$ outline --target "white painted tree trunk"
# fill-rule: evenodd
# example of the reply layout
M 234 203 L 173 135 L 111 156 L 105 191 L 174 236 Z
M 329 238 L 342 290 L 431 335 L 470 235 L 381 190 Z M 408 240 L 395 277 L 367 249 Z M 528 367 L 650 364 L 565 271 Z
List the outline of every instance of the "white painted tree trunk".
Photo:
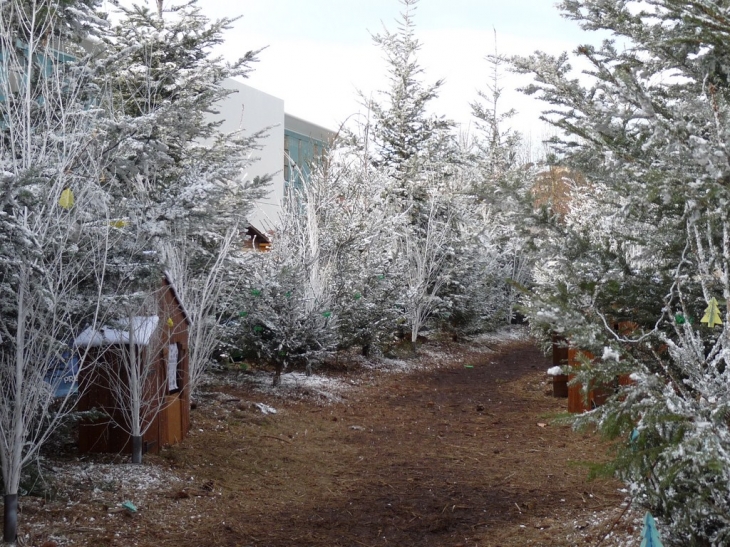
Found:
M 453 214 L 449 203 L 444 202 L 440 205 L 446 205 L 445 219 L 437 219 L 437 213 L 440 202 L 432 195 L 424 235 L 417 234 L 412 228 L 407 227 L 402 238 L 402 246 L 406 263 L 406 278 L 408 294 L 406 302 L 411 331 L 411 341 L 415 350 L 419 333 L 428 318 L 435 308 L 438 296 L 448 277 L 448 248 L 450 240 L 453 235 L 450 225 Z
M 63 354 L 77 333 L 75 319 L 94 325 L 100 311 L 85 290 L 96 291 L 103 282 L 108 244 L 108 225 L 103 193 L 100 188 L 102 147 L 98 112 L 89 106 L 88 93 L 101 64 L 93 65 L 80 58 L 70 64 L 59 52 L 83 58 L 85 51 L 68 35 L 70 26 L 99 29 L 87 6 L 74 7 L 73 13 L 63 13 L 68 19 L 62 23 L 59 17 L 65 8 L 47 0 L 7 0 L 0 3 L 0 155 L 0 183 L 2 187 L 0 230 L 4 237 L 0 255 L 0 300 L 4 310 L 0 328 L 0 462 L 5 491 L 4 542 L 14 542 L 17 531 L 17 499 L 23 468 L 37 456 L 39 449 L 71 410 L 73 397 L 54 398 L 56 386 L 46 376 L 52 364 L 65 363 Z M 61 205 L 59 199 L 65 188 L 74 192 L 76 205 Z
M 167 243 L 166 260 L 170 267 L 169 276 L 190 320 L 188 354 L 189 370 L 188 387 L 190 396 L 194 397 L 201 379 L 210 361 L 214 351 L 219 344 L 224 310 L 223 301 L 230 298 L 237 291 L 240 284 L 240 278 L 232 279 L 226 276 L 231 265 L 228 261 L 234 246 L 240 236 L 237 226 L 226 232 L 218 242 L 218 247 L 213 256 L 206 265 L 197 271 L 192 270 L 187 252 L 187 237 L 183 234 Z
M 132 463 L 142 463 L 142 439 L 166 405 L 166 396 L 168 392 L 168 381 L 161 381 L 161 361 L 170 340 L 167 325 L 158 318 L 170 316 L 167 312 L 158 308 L 160 299 L 159 290 L 146 295 L 143 302 L 136 306 L 128 305 L 126 310 L 127 324 L 124 330 L 128 342 L 110 345 L 108 351 L 115 351 L 114 359 L 103 360 L 104 371 L 115 405 L 115 411 L 121 418 L 112 417 L 118 427 L 130 435 L 132 442 Z

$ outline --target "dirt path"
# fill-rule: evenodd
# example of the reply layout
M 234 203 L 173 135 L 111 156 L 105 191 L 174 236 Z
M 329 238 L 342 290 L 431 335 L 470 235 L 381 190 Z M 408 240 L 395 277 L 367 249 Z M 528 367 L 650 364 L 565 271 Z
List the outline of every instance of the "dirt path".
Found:
M 72 496 L 71 506 L 56 501 L 31 510 L 29 518 L 36 523 L 28 545 L 54 532 L 60 545 L 219 546 L 289 547 L 294 546 L 551 546 L 596 545 L 620 512 L 622 485 L 613 481 L 586 482 L 587 470 L 580 462 L 599 459 L 604 450 L 593 436 L 573 433 L 567 425 L 556 425 L 553 419 L 567 404 L 548 395 L 545 371 L 550 365 L 531 343 L 519 342 L 504 346 L 497 352 L 471 352 L 464 347 L 433 348 L 427 370 L 408 374 L 350 372 L 340 378 L 360 385 L 335 403 L 318 404 L 310 398 L 273 401 L 246 385 L 219 386 L 193 415 L 193 433 L 186 443 L 147 460 L 168 474 L 138 496 L 140 511 L 132 516 L 108 511 L 123 495 L 123 484 L 115 491 L 85 491 L 82 484 Z M 601 547 L 631 545 L 638 532 L 624 517 Z M 276 414 L 264 415 L 251 403 L 264 402 L 279 409 Z M 53 527 L 41 518 L 48 513 L 73 525 Z

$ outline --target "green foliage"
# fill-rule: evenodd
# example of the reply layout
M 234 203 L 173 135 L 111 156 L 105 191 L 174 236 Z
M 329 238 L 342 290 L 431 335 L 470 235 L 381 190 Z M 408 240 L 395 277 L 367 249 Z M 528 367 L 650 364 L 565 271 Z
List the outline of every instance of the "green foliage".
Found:
M 568 212 L 548 225 L 536 269 L 536 285 L 526 301 L 533 327 L 547 336 L 554 331 L 569 336 L 575 346 L 592 352 L 596 358 L 579 372 L 580 383 L 612 381 L 619 374 L 632 372 L 635 384 L 624 388 L 608 405 L 584 417 L 616 441 L 616 458 L 609 468 L 628 481 L 633 494 L 665 521 L 673 542 L 684 545 L 725 545 L 730 540 L 725 523 L 730 519 L 727 466 L 730 437 L 726 418 L 728 405 L 727 352 L 728 307 L 721 303 L 722 327 L 709 328 L 698 321 L 713 298 L 722 303 L 730 294 L 728 190 L 727 131 L 729 89 L 726 73 L 729 52 L 723 38 L 728 29 L 728 7 L 722 2 L 680 2 L 675 0 L 604 2 L 597 0 L 565 0 L 561 5 L 566 14 L 590 30 L 608 30 L 613 36 L 600 46 L 582 45 L 575 51 L 590 67 L 580 81 L 572 75 L 568 54 L 554 57 L 542 53 L 512 60 L 517 71 L 532 74 L 535 81 L 524 90 L 551 103 L 544 117 L 562 132 L 552 139 L 555 158 L 587 181 L 571 189 Z

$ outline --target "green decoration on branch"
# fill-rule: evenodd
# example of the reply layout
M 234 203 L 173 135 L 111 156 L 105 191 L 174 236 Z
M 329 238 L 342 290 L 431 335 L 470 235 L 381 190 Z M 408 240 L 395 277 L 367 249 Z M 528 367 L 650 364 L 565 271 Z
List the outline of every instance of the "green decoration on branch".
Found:
M 239 313 L 239 317 L 246 317 L 248 314 L 248 312 L 244 311 L 240 311 Z
M 261 290 L 257 289 L 253 289 L 250 291 L 252 296 L 257 296 L 255 297 L 261 296 L 262 292 Z
M 629 446 L 630 444 L 632 450 L 637 450 L 638 446 L 638 441 L 640 434 L 638 430 L 639 429 L 633 429 L 630 435 L 629 436 Z
M 685 324 L 686 320 L 683 314 L 676 314 L 675 317 L 675 321 L 678 325 L 682 325 Z
M 259 326 L 255 326 L 253 329 L 253 331 L 258 333 L 263 331 L 263 327 Z
M 324 317 L 327 318 L 331 317 L 332 313 L 331 311 L 326 311 L 322 313 L 323 318 Z
M 357 300 L 361 299 L 362 297 L 361 293 L 357 292 L 354 295 L 354 299 Z
M 292 294 L 292 292 L 291 291 L 287 291 L 285 294 L 285 295 L 287 298 L 291 298 Z

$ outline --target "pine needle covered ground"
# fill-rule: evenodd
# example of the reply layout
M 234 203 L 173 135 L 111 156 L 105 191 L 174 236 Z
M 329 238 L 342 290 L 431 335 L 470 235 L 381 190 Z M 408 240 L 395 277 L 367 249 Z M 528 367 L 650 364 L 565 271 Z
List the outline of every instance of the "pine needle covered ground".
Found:
M 620 482 L 600 480 L 588 482 L 585 461 L 601 461 L 606 447 L 592 434 L 577 433 L 554 420 L 566 409 L 565 399 L 553 399 L 545 371 L 550 364 L 529 340 L 505 339 L 465 344 L 425 342 L 417 359 L 384 360 L 375 365 L 354 359 L 326 366 L 315 379 L 285 374 L 276 395 L 256 381 L 260 371 L 219 374 L 208 383 L 193 416 L 192 435 L 182 445 L 163 451 L 160 457 L 145 456 L 144 466 L 111 465 L 109 460 L 54 461 L 46 479 L 55 483 L 56 500 L 23 497 L 20 534 L 24 545 L 41 545 L 51 537 L 61 545 L 97 546 L 328 546 L 548 546 L 599 545 L 609 547 L 638 545 L 638 513 L 622 514 L 624 499 Z M 139 510 L 134 514 L 120 506 L 130 500 Z M 600 541 L 613 525 L 610 537 Z

